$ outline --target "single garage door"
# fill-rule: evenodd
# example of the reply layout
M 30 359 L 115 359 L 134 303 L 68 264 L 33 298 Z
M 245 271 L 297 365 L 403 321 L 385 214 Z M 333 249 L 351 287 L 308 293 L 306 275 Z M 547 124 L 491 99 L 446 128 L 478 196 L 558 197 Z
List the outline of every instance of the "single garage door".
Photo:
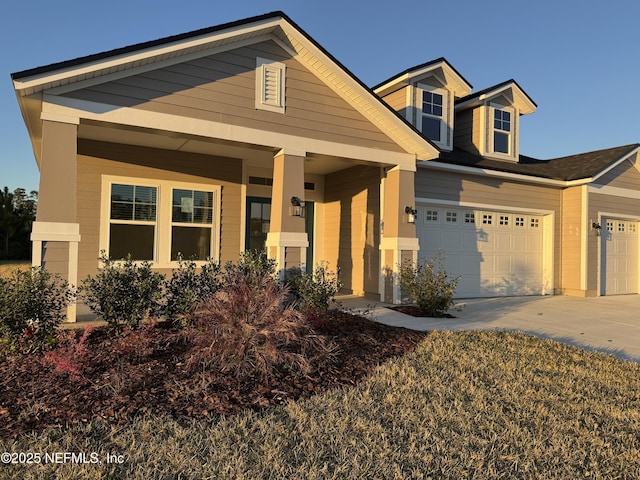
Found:
M 602 220 L 605 227 L 601 235 L 602 240 L 601 257 L 601 284 L 602 294 L 607 295 L 638 293 L 638 226 L 638 222 L 612 218 L 606 218 Z
M 455 296 L 459 298 L 520 295 L 537 295 L 543 293 L 543 216 L 506 212 L 419 204 L 416 225 L 420 246 L 419 258 L 422 260 L 436 256 L 441 252 L 445 255 L 445 267 L 450 274 L 461 277 Z

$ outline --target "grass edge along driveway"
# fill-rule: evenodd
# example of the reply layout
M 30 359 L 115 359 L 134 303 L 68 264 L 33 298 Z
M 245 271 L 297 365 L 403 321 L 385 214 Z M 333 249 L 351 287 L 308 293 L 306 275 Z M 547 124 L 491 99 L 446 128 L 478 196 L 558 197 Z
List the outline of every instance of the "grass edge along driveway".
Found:
M 57 478 L 73 479 L 112 478 L 288 478 L 312 479 L 411 478 L 455 479 L 542 478 L 640 478 L 640 366 L 607 355 L 585 351 L 558 343 L 512 332 L 432 332 L 413 353 L 381 366 L 371 378 L 354 388 L 335 391 L 264 413 L 247 412 L 236 416 L 216 418 L 207 423 L 159 418 L 144 418 L 121 430 L 96 422 L 83 427 L 23 436 L 15 441 L 1 441 L 0 450 L 12 452 L 72 452 L 97 453 L 100 464 L 16 465 L 0 466 L 0 478 L 44 479 L 54 472 Z M 120 455 L 123 463 L 106 463 L 107 454 Z

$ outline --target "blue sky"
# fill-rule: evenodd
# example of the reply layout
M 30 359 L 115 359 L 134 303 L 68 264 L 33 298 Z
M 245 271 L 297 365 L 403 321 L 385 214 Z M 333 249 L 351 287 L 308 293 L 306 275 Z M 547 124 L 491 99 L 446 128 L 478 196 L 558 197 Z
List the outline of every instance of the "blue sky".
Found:
M 14 2 L 2 7 L 0 33 L 0 187 L 38 189 L 38 172 L 10 79 L 10 73 L 278 10 L 282 10 L 366 84 L 374 85 L 407 68 L 443 56 L 478 90 L 514 78 L 538 105 L 538 111 L 521 119 L 520 152 L 538 158 L 550 158 L 640 142 L 640 74 L 638 24 L 640 4 L 637 0 L 610 0 L 606 2 L 585 2 L 581 0 L 538 0 L 534 2 L 507 0 L 450 0 L 445 2 L 406 0 L 402 2 L 378 1 L 238 0 L 231 2 L 204 0 L 111 0 L 102 3 L 83 0 L 32 0 L 26 4 Z

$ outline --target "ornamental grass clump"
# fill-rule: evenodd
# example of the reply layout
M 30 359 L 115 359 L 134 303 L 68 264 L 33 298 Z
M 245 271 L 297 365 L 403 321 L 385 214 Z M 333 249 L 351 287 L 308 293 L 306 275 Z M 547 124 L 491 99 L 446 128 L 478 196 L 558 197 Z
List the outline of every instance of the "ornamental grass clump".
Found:
M 162 289 L 164 278 L 160 273 L 152 271 L 150 263 L 145 261 L 138 264 L 129 256 L 124 262 L 117 262 L 109 259 L 103 251 L 100 260 L 101 264 L 95 277 L 88 276 L 82 283 L 81 291 L 82 297 L 93 313 L 103 318 L 114 329 L 120 330 L 123 326 L 136 329 L 142 320 L 159 312 L 161 307 Z
M 403 292 L 411 296 L 419 309 L 429 317 L 443 317 L 451 308 L 457 308 L 453 300 L 453 295 L 461 277 L 452 277 L 444 268 L 444 254 L 439 255 L 426 260 L 422 263 L 410 261 L 404 261 L 400 267 L 400 285 Z
M 67 282 L 57 275 L 51 273 L 40 267 L 33 267 L 27 271 L 17 270 L 7 277 L 0 277 L 0 337 L 8 345 L 10 350 L 25 352 L 33 352 L 46 349 L 55 344 L 56 330 L 65 317 L 67 308 L 75 299 L 75 291 Z
M 291 369 L 304 372 L 309 371 L 312 357 L 327 352 L 324 337 L 315 334 L 302 314 L 286 303 L 289 291 L 277 282 L 269 271 L 262 271 L 259 277 L 255 271 L 246 271 L 242 265 L 226 269 L 223 288 L 198 305 L 191 317 L 190 325 L 185 333 L 194 346 L 187 367 L 195 371 L 210 368 L 218 368 L 239 377 L 255 376 L 266 382 L 275 371 Z

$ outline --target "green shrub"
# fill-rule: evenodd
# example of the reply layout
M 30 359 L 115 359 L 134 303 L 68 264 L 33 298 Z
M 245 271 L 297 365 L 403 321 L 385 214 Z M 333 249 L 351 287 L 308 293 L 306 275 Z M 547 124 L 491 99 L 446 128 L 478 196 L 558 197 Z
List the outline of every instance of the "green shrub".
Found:
M 7 277 L 0 277 L 0 335 L 9 344 L 10 348 L 22 351 L 34 351 L 42 349 L 55 343 L 55 335 L 57 327 L 65 318 L 65 309 L 75 298 L 75 294 L 66 281 L 57 275 L 51 273 L 40 267 L 33 267 L 26 271 L 17 270 Z
M 136 329 L 144 318 L 159 313 L 164 278 L 160 273 L 152 271 L 150 262 L 135 263 L 130 256 L 123 262 L 116 262 L 110 259 L 102 252 L 100 260 L 102 264 L 95 277 L 88 276 L 82 283 L 81 291 L 82 297 L 93 312 L 108 322 L 111 327 L 119 329 L 123 326 Z
M 198 305 L 191 318 L 191 325 L 185 333 L 195 346 L 187 366 L 194 370 L 211 367 L 216 367 L 240 377 L 256 375 L 266 380 L 276 367 L 281 366 L 305 371 L 309 369 L 309 358 L 319 352 L 324 352 L 324 337 L 316 336 L 301 313 L 289 306 L 284 306 L 289 292 L 277 283 L 269 272 L 264 272 L 258 280 L 256 272 L 248 274 L 241 269 L 227 269 L 228 280 L 219 291 Z
M 165 302 L 162 311 L 167 320 L 175 326 L 179 325 L 184 317 L 192 312 L 198 302 L 207 298 L 217 291 L 221 286 L 220 265 L 211 260 L 202 266 L 198 274 L 195 262 L 191 260 L 185 261 L 179 258 L 178 268 L 173 270 L 171 278 L 165 284 Z
M 265 252 L 254 250 L 242 252 L 237 262 L 226 262 L 222 276 L 224 285 L 237 281 L 246 282 L 252 285 L 258 285 L 267 278 L 269 278 L 276 282 L 276 264 L 274 259 L 268 258 Z
M 324 261 L 316 266 L 313 273 L 309 273 L 297 268 L 291 269 L 287 271 L 287 282 L 290 286 L 299 310 L 306 314 L 327 312 L 332 301 L 342 286 L 342 284 L 339 279 L 339 272 L 331 271 L 328 268 L 328 262 Z
M 443 266 L 444 256 L 440 254 L 436 257 L 432 257 L 421 264 L 407 261 L 402 264 L 400 270 L 400 284 L 402 290 L 413 298 L 418 308 L 429 316 L 436 317 L 443 317 L 447 311 L 456 306 L 452 298 L 460 278 L 459 276 L 454 278 L 447 273 Z

